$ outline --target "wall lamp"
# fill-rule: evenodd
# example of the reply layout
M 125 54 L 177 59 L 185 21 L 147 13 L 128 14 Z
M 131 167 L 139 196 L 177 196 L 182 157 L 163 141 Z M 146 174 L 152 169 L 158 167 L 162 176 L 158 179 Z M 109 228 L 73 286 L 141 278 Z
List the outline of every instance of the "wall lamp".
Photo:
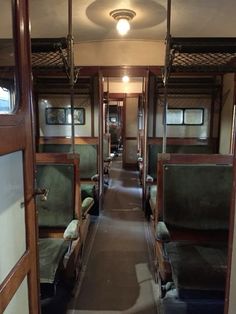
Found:
M 133 10 L 125 9 L 117 9 L 110 12 L 110 16 L 111 16 L 116 20 L 118 21 L 116 27 L 117 30 L 120 35 L 126 35 L 127 33 L 130 29 L 130 23 L 129 23 L 136 15 L 136 14 Z

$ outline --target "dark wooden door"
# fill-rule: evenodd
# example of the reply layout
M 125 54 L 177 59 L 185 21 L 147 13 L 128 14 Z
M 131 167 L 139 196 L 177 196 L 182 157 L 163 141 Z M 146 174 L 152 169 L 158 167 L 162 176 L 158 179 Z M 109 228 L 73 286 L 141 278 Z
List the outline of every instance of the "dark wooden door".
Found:
M 34 159 L 32 121 L 31 82 L 29 29 L 28 12 L 28 0 L 7 0 L 2 3 L 0 14 L 1 26 L 4 22 L 4 33 L 1 28 L 0 49 L 0 196 L 1 200 L 0 207 L 0 313 L 32 313 L 36 314 L 40 312 L 38 298 L 37 238 L 37 232 L 34 196 Z

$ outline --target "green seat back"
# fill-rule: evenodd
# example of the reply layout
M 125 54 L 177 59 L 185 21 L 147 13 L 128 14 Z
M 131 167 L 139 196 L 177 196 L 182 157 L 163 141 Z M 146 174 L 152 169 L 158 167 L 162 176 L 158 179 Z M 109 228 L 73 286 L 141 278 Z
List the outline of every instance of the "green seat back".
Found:
M 163 218 L 166 224 L 176 227 L 204 230 L 227 230 L 229 221 L 230 204 L 232 183 L 232 166 L 228 165 L 182 165 L 173 164 L 169 165 L 165 165 L 163 171 Z
M 214 150 L 212 146 L 208 145 L 167 145 L 166 150 L 167 153 L 191 154 L 209 154 L 214 153 Z M 157 157 L 158 153 L 162 153 L 162 145 L 160 144 L 150 144 L 148 148 L 148 161 L 149 159 L 148 174 L 150 174 L 156 181 L 157 177 Z
M 42 200 L 40 194 L 37 198 L 38 222 L 40 227 L 66 227 L 74 217 L 74 169 L 73 165 L 61 164 L 55 164 L 53 165 L 37 165 L 36 182 L 38 188 L 46 189 L 50 192 L 48 192 L 47 200 Z
M 96 145 L 88 144 L 76 144 L 75 147 L 75 153 L 79 153 L 80 157 L 80 178 L 83 179 L 89 179 L 98 172 L 97 167 L 97 147 Z M 61 153 L 72 152 L 72 148 L 71 145 L 65 144 L 41 144 L 43 145 L 39 145 L 39 152 L 56 153 Z

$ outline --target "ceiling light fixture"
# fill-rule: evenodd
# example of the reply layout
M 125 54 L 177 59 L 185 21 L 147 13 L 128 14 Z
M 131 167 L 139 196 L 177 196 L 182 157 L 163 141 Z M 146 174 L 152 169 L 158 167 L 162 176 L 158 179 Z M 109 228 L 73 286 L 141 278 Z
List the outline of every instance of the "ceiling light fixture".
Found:
M 130 23 L 129 23 L 136 15 L 136 14 L 133 10 L 125 9 L 118 9 L 111 11 L 110 14 L 114 19 L 118 21 L 116 27 L 119 34 L 122 35 L 122 36 L 127 34 L 127 33 L 130 29 Z
M 129 80 L 129 76 L 125 75 L 122 77 L 122 81 L 125 83 L 128 83 L 130 79 Z

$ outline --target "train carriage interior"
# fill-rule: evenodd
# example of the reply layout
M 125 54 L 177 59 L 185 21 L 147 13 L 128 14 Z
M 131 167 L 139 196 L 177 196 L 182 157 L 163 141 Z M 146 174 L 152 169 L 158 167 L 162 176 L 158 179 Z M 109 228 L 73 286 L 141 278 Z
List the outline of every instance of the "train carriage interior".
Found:
M 1 2 L 0 21 L 0 195 L 0 314 L 119 314 L 234 314 L 236 310 L 236 233 L 235 229 L 236 185 L 236 109 L 236 42 L 235 1 L 132 0 L 128 1 L 90 0 L 6 0 Z

